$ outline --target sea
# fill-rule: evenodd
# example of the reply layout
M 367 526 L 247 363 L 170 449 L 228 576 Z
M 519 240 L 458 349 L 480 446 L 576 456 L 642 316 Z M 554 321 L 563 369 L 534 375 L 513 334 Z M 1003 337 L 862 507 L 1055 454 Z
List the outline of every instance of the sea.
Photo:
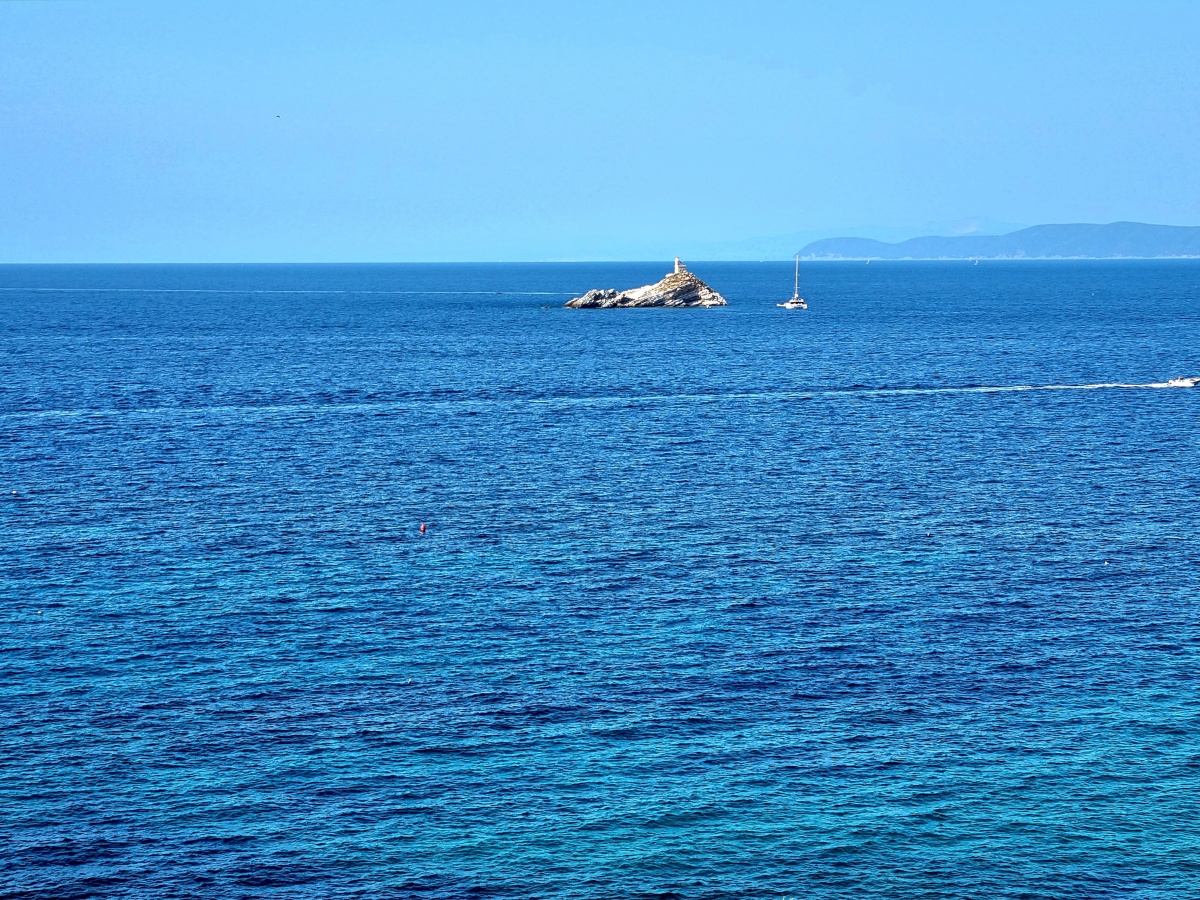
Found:
M 658 281 L 670 264 L 0 266 L 0 898 L 812 898 L 1183 898 L 1200 896 L 1200 390 L 1165 387 L 1172 376 L 1200 376 L 1200 261 L 827 262 L 801 267 L 805 312 L 777 308 L 792 290 L 792 263 L 695 263 L 691 268 L 730 301 L 721 309 L 563 310 L 563 302 L 589 289 Z

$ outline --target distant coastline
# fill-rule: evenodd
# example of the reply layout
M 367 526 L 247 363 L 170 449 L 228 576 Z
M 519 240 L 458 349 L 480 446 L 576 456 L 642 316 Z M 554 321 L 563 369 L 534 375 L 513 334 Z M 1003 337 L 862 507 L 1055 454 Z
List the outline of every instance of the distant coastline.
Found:
M 890 243 L 865 238 L 847 237 L 822 239 L 808 244 L 799 251 L 800 258 L 807 261 L 838 260 L 960 260 L 981 259 L 1000 260 L 1131 259 L 1200 259 L 1200 226 L 1176 226 L 1118 222 L 1104 225 L 1086 224 L 1058 224 L 1034 226 L 1003 235 L 928 236 Z

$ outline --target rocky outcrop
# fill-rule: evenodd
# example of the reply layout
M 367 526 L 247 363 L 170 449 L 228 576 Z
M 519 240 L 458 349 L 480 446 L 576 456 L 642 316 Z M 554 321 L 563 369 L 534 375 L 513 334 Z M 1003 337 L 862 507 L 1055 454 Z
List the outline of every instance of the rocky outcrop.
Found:
M 688 307 L 700 306 L 706 307 L 727 305 L 727 301 L 717 292 L 687 270 L 677 258 L 674 271 L 655 284 L 623 291 L 612 289 L 596 289 L 569 301 L 565 306 L 569 308 Z

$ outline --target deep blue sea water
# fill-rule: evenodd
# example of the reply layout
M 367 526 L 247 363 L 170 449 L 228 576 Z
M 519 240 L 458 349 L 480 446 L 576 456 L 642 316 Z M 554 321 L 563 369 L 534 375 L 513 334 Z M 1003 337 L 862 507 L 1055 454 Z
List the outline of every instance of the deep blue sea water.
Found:
M 803 273 L 809 312 L 776 309 L 792 288 L 790 263 L 694 265 L 731 303 L 718 310 L 561 310 L 575 292 L 656 281 L 666 265 L 0 267 L 0 896 L 271 898 L 1182 898 L 1200 893 L 1200 390 L 1077 385 L 1145 385 L 1200 372 L 1200 262 L 813 264 Z M 1025 384 L 1062 390 L 980 391 Z

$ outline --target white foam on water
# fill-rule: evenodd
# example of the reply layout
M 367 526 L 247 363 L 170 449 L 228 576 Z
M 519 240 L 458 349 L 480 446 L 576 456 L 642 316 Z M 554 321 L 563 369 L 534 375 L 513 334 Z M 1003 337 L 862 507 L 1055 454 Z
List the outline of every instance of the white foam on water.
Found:
M 438 407 L 465 409 L 476 407 L 512 406 L 523 404 L 536 407 L 618 406 L 651 403 L 716 403 L 725 402 L 831 399 L 835 398 L 866 399 L 875 397 L 1042 391 L 1087 391 L 1107 389 L 1133 390 L 1188 387 L 1168 382 L 1138 383 L 1107 382 L 1083 384 L 970 386 L 927 388 L 874 388 L 862 387 L 718 393 L 657 394 L 577 397 L 480 397 L 428 398 L 416 397 L 370 403 L 295 403 L 268 405 L 226 404 L 215 406 L 166 406 L 119 409 L 59 409 L 0 412 L 0 420 L 57 417 L 152 417 L 165 415 L 199 418 L 232 414 L 301 414 L 333 411 L 352 412 L 379 412 Z

